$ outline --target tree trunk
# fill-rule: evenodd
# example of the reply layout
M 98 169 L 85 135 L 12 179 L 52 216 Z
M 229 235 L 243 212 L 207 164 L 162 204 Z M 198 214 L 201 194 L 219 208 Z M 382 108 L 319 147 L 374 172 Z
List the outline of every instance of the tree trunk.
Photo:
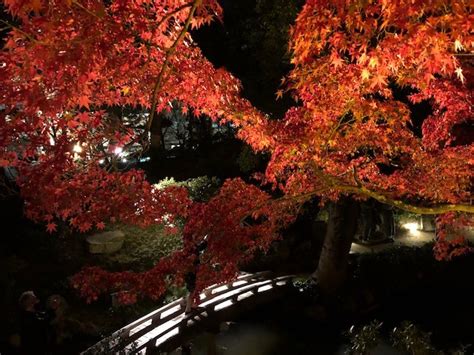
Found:
M 164 155 L 165 149 L 164 144 L 164 140 L 162 128 L 162 124 L 163 118 L 161 114 L 157 114 L 154 118 L 150 128 L 150 156 L 153 163 L 161 159 Z
M 356 232 L 359 213 L 359 203 L 349 198 L 342 198 L 336 203 L 331 203 L 329 210 L 329 216 L 325 238 L 317 269 L 312 276 L 316 281 L 323 295 L 330 296 L 337 295 L 346 280 L 347 276 L 348 257 L 353 239 Z

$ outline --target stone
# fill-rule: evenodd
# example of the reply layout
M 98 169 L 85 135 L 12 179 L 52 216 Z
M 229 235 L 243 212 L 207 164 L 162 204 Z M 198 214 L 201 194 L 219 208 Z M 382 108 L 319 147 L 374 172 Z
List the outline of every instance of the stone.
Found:
M 115 231 L 109 231 L 95 234 L 88 236 L 86 240 L 88 244 L 89 252 L 93 254 L 108 254 L 113 253 L 121 249 L 122 245 L 123 246 L 125 235 L 122 231 L 117 230 Z
M 425 232 L 434 232 L 436 228 L 435 220 L 434 216 L 426 215 L 422 215 L 420 219 L 420 229 Z

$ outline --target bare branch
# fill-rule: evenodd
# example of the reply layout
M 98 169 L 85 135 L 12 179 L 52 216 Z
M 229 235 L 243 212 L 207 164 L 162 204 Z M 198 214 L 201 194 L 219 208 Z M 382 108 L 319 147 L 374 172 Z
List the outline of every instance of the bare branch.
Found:
M 91 11 L 87 8 L 78 2 L 77 0 L 73 0 L 72 3 L 90 15 L 97 18 L 97 19 L 101 19 L 101 16 L 97 15 L 97 14 Z

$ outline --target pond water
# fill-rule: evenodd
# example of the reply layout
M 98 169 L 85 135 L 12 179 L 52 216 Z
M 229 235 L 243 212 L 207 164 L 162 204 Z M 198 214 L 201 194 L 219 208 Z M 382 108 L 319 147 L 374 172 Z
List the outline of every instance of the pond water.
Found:
M 335 329 L 324 329 L 316 326 L 294 323 L 285 323 L 245 321 L 240 321 L 230 324 L 214 338 L 217 350 L 217 354 L 230 355 L 302 355 L 313 354 L 342 355 L 346 354 L 347 347 L 340 333 Z M 192 355 L 209 355 L 208 346 L 212 338 L 208 335 L 202 335 L 192 340 Z M 370 353 L 376 355 L 398 355 L 402 354 L 386 344 L 381 344 Z M 181 352 L 176 350 L 173 354 L 177 355 Z

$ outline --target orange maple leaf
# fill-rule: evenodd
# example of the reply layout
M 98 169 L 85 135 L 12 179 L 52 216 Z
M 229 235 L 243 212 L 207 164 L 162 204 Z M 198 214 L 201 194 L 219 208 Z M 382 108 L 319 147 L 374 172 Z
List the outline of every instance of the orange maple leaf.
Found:
M 80 97 L 79 96 L 78 102 L 79 106 L 89 108 L 90 100 L 88 96 L 84 95 Z

